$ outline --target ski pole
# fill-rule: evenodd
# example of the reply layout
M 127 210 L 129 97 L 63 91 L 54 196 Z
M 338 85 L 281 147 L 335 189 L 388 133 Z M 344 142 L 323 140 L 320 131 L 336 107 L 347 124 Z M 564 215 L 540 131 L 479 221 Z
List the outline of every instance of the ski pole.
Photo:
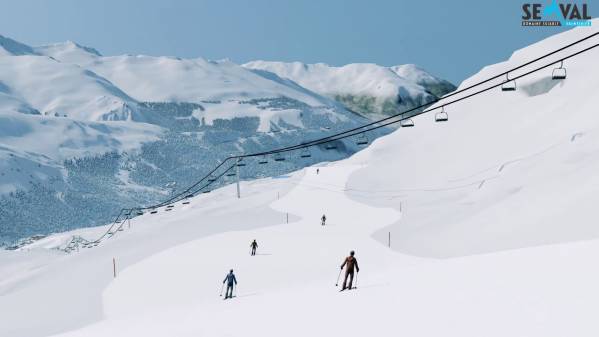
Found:
M 355 284 L 354 288 L 357 288 L 358 280 L 358 278 L 359 272 L 356 272 L 355 280 Z
M 224 282 L 221 287 L 220 295 L 218 296 L 222 297 L 222 293 L 224 288 Z
M 339 279 L 342 271 L 342 267 L 339 272 L 337 280 L 335 285 L 337 288 L 339 281 Z

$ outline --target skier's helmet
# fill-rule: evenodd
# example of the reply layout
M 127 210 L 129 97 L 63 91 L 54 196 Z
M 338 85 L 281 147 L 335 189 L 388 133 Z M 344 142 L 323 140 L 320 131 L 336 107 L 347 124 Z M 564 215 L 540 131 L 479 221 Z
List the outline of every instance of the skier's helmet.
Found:
M 233 273 L 233 269 L 232 270 L 231 268 L 230 273 Z
M 351 256 L 354 256 L 355 252 L 355 251 L 352 250 L 350 253 Z

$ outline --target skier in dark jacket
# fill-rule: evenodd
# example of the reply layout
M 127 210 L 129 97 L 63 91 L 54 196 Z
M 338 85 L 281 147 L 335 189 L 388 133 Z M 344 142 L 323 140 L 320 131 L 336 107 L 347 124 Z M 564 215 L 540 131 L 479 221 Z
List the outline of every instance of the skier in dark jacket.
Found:
M 323 213 L 323 216 L 321 218 L 321 224 L 323 227 L 326 223 L 326 217 Z
M 355 253 L 353 250 L 350 252 L 350 256 L 346 257 L 346 258 L 341 266 L 342 270 L 344 266 L 347 266 L 344 279 L 342 291 L 346 289 L 352 289 L 352 285 L 354 276 L 354 267 L 357 273 L 358 271 L 359 273 L 359 267 L 356 258 L 354 257 Z M 349 287 L 347 287 L 347 283 L 348 275 L 350 279 L 349 283 Z
M 233 272 L 232 268 L 229 273 L 226 276 L 223 282 L 223 285 L 226 281 L 227 283 L 227 287 L 225 299 L 232 298 L 233 296 L 233 288 L 237 283 L 236 278 Z
M 256 255 L 256 250 L 258 246 L 257 242 L 256 241 L 255 239 L 251 244 L 250 247 L 251 245 L 251 255 L 254 256 Z

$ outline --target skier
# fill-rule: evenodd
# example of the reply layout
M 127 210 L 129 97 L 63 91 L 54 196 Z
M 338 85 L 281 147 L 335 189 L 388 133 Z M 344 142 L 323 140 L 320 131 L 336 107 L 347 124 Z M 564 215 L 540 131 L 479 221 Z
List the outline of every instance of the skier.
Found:
M 256 250 L 258 246 L 257 242 L 256 241 L 255 239 L 251 244 L 250 247 L 251 245 L 251 255 L 254 256 L 256 255 Z
M 229 273 L 226 276 L 223 282 L 224 285 L 226 281 L 227 283 L 227 287 L 225 299 L 232 298 L 233 296 L 233 288 L 237 283 L 236 278 L 233 272 L 232 268 Z
M 319 174 L 319 169 L 318 167 L 316 171 L 317 175 Z
M 326 223 L 326 217 L 323 213 L 323 216 L 321 218 L 321 224 L 323 227 Z
M 359 267 L 356 258 L 354 257 L 355 253 L 353 250 L 350 252 L 350 256 L 346 257 L 342 265 L 341 264 L 341 269 L 343 269 L 343 267 L 347 265 L 345 276 L 343 284 L 343 288 L 340 290 L 342 291 L 346 289 L 352 289 L 352 285 L 354 276 L 354 266 L 356 270 L 359 274 Z M 348 284 L 347 283 L 348 275 L 350 279 L 349 282 L 349 287 L 345 286 Z

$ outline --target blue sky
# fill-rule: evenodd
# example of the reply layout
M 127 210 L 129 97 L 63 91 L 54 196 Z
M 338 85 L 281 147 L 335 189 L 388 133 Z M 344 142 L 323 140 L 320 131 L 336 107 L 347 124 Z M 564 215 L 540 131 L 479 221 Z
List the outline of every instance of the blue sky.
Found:
M 259 59 L 265 60 L 300 61 L 308 63 L 323 62 L 333 65 L 341 65 L 354 62 L 370 62 L 388 66 L 397 64 L 412 63 L 420 65 L 434 74 L 458 83 L 485 65 L 503 60 L 514 50 L 558 32 L 562 28 L 548 27 L 520 27 L 523 1 L 505 0 L 500 1 L 374 0 L 365 1 L 347 0 L 223 0 L 219 1 L 189 0 L 172 1 L 158 0 L 113 0 L 93 1 L 71 0 L 0 0 L 0 34 L 31 45 L 38 45 L 69 40 L 98 49 L 103 55 L 131 54 L 167 55 L 183 57 L 228 58 L 238 63 Z

